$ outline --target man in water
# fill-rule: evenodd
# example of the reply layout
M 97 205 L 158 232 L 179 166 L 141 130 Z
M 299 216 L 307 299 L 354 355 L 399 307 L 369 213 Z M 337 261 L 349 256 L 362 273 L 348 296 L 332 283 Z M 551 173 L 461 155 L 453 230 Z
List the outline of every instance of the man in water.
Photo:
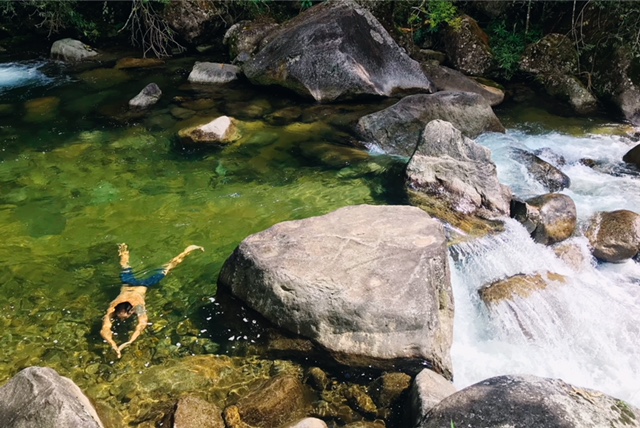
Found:
M 127 244 L 119 244 L 120 264 L 122 268 L 121 277 L 122 285 L 120 293 L 116 299 L 112 301 L 103 320 L 103 325 L 100 334 L 113 348 L 120 359 L 121 351 L 135 341 L 145 329 L 148 323 L 148 318 L 145 307 L 145 295 L 148 287 L 156 285 L 174 268 L 183 261 L 186 256 L 193 251 L 198 250 L 204 251 L 203 247 L 191 245 L 168 263 L 157 273 L 143 280 L 136 279 L 129 263 L 129 253 Z M 114 315 L 123 321 L 134 314 L 137 316 L 137 325 L 133 333 L 128 341 L 118 346 L 113 339 L 112 324 L 112 319 Z

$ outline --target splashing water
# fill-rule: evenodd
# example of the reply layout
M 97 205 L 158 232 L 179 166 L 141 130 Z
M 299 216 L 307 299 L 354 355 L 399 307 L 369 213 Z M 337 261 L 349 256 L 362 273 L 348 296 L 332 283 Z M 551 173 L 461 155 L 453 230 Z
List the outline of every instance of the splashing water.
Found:
M 4 91 L 28 85 L 46 85 L 52 83 L 54 79 L 45 75 L 40 69 L 46 64 L 42 62 L 27 62 L 23 63 L 14 63 L 0 64 L 0 93 L 4 92 Z
M 593 259 L 577 272 L 555 256 L 551 248 L 533 242 L 524 228 L 514 220 L 507 220 L 505 233 L 457 245 L 451 248 L 453 285 L 456 302 L 455 336 L 452 352 L 456 385 L 460 388 L 489 377 L 504 374 L 528 374 L 561 379 L 578 386 L 593 388 L 640 406 L 640 310 L 640 265 L 634 261 L 618 264 L 598 263 Z M 640 206 L 640 180 L 636 172 L 626 169 L 620 159 L 634 144 L 624 138 L 612 136 L 589 136 L 578 138 L 555 133 L 536 136 L 515 131 L 502 135 L 489 134 L 481 137 L 477 141 L 491 149 L 502 182 L 511 186 L 517 196 L 528 197 L 547 192 L 527 174 L 525 168 L 508 157 L 509 147 L 514 146 L 532 151 L 546 147 L 566 160 L 559 168 L 572 179 L 572 186 L 562 192 L 572 197 L 577 205 L 579 221 L 583 223 L 595 212 L 603 210 L 626 209 L 637 211 Z M 554 272 L 566 276 L 566 284 L 552 284 L 526 298 L 517 297 L 493 305 L 490 310 L 480 298 L 477 290 L 491 282 L 521 273 L 530 273 Z M 571 241 L 584 253 L 589 252 L 587 240 L 579 233 Z M 593 169 L 578 163 L 584 157 L 596 160 L 599 167 Z

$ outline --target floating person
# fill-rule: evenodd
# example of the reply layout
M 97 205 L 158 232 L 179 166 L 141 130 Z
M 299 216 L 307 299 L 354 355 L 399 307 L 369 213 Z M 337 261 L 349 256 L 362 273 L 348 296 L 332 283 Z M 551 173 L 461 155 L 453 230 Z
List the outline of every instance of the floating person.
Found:
M 100 335 L 113 347 L 119 359 L 123 349 L 133 343 L 145 329 L 148 323 L 148 318 L 145 306 L 145 295 L 148 287 L 155 286 L 173 269 L 183 261 L 188 254 L 196 250 L 204 251 L 203 247 L 192 245 L 188 246 L 185 250 L 161 268 L 158 273 L 142 280 L 136 278 L 129 263 L 129 251 L 127 245 L 123 243 L 118 245 L 120 260 L 120 264 L 122 268 L 121 276 L 122 285 L 120 293 L 111 303 L 104 318 Z M 121 320 L 127 319 L 135 314 L 137 318 L 137 325 L 129 340 L 118 346 L 113 338 L 112 325 L 114 315 Z

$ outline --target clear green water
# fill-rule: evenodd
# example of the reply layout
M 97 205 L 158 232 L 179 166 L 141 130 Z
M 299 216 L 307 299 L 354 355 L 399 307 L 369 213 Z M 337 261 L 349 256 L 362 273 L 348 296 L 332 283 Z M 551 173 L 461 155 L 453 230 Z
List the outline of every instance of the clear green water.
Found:
M 46 365 L 73 379 L 94 398 L 105 398 L 100 385 L 109 385 L 115 378 L 184 356 L 220 352 L 220 346 L 212 337 L 227 337 L 227 332 L 202 331 L 202 309 L 216 294 L 216 280 L 221 265 L 243 238 L 283 221 L 324 214 L 346 205 L 390 203 L 395 191 L 384 174 L 391 160 L 370 158 L 366 153 L 340 146 L 348 137 L 343 130 L 348 121 L 363 114 L 363 106 L 324 107 L 307 104 L 283 94 L 260 93 L 244 84 L 221 87 L 192 87 L 185 83 L 190 60 L 180 60 L 157 70 L 119 71 L 107 68 L 80 73 L 66 70 L 64 79 L 54 73 L 55 84 L 0 92 L 0 140 L 0 340 L 0 385 L 25 366 Z M 147 306 L 152 326 L 118 361 L 99 336 L 101 317 L 120 289 L 117 243 L 129 243 L 134 270 L 143 271 L 159 267 L 191 243 L 204 246 L 207 252 L 192 255 L 147 296 Z M 249 122 L 242 139 L 229 147 L 195 150 L 177 145 L 175 135 L 182 127 L 211 120 L 224 113 Z M 152 80 L 165 91 L 160 103 L 146 115 L 133 116 L 127 113 L 126 102 Z M 194 116 L 182 121 L 170 112 L 177 107 L 190 107 Z M 260 120 L 276 112 L 270 123 Z M 370 111 L 384 107 L 369 104 Z

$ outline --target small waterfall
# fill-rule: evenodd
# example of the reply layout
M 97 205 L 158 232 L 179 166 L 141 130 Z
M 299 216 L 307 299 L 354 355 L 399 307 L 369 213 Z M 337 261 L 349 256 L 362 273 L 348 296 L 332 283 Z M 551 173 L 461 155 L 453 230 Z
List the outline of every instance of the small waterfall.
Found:
M 619 264 L 597 263 L 593 260 L 577 271 L 556 257 L 552 249 L 534 242 L 518 222 L 508 219 L 504 233 L 456 245 L 450 249 L 454 294 L 456 305 L 454 340 L 452 354 L 456 387 L 461 388 L 489 377 L 504 374 L 530 374 L 561 379 L 578 386 L 593 388 L 640 406 L 640 264 L 633 261 Z M 511 186 L 517 196 L 527 197 L 546 192 L 526 174 L 523 168 L 507 156 L 508 146 L 514 145 L 531 151 L 550 146 L 567 161 L 560 167 L 572 180 L 572 187 L 562 192 L 572 197 L 577 205 L 579 219 L 582 223 L 598 210 L 629 209 L 639 212 L 640 206 L 640 179 L 632 173 L 619 173 L 622 155 L 632 146 L 628 141 L 609 136 L 589 138 L 578 138 L 558 135 L 532 136 L 517 132 L 511 132 L 506 135 L 490 135 L 481 137 L 478 142 L 492 149 L 501 182 Z M 539 272 L 553 272 L 566 276 L 565 284 L 554 283 L 526 298 L 517 297 L 494 305 L 489 309 L 479 297 L 478 290 L 491 282 L 517 274 L 530 274 Z M 595 158 L 602 167 L 593 170 L 577 162 L 582 157 Z M 588 255 L 588 241 L 579 234 L 570 240 Z

